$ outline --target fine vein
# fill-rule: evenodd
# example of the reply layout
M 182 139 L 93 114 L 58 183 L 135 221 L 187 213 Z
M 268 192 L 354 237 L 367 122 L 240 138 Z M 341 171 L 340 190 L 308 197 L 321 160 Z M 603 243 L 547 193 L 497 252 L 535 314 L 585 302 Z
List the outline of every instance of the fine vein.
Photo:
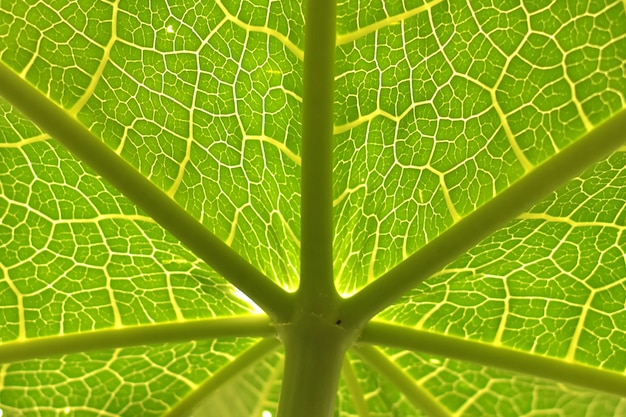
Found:
M 188 213 L 165 193 L 90 132 L 86 127 L 5 65 L 0 63 L 0 95 L 47 133 L 57 140 L 109 182 L 164 228 L 175 236 L 193 252 L 244 293 L 272 317 L 283 318 L 289 315 L 291 310 L 291 298 L 288 293 L 274 283 Z
M 621 147 L 626 141 L 626 110 L 622 110 L 587 134 L 527 174 L 518 181 L 467 216 L 463 218 L 447 230 L 389 271 L 377 279 L 344 303 L 340 313 L 344 321 L 364 322 L 389 305 L 407 291 L 440 270 L 452 261 L 525 211 L 565 183 L 578 175 L 584 170 Z

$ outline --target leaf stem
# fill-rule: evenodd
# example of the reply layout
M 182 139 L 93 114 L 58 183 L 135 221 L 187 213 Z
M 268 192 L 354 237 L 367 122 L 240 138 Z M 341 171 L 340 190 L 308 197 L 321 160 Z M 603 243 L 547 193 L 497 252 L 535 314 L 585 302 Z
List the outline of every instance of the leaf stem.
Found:
M 293 323 L 277 325 L 279 337 L 283 342 L 285 349 L 285 365 L 278 409 L 278 417 L 292 417 L 296 416 L 319 417 L 332 417 L 334 413 L 334 407 L 342 365 L 347 350 L 356 338 L 357 332 L 337 325 L 316 314 L 306 313 L 295 319 Z
M 626 110 L 622 110 L 536 168 L 479 208 L 465 217 L 396 266 L 349 299 L 341 306 L 340 317 L 346 323 L 359 322 L 364 323 L 407 291 L 440 270 L 452 261 L 565 183 L 578 175 L 584 170 L 619 148 L 626 142 Z
M 227 365 L 222 368 L 168 411 L 163 417 L 188 417 L 193 410 L 212 393 L 221 387 L 235 377 L 247 369 L 255 363 L 275 350 L 280 344 L 279 340 L 274 338 L 268 338 L 260 341 L 244 352 Z
M 30 119 L 40 128 L 58 141 L 144 211 L 165 229 L 174 235 L 193 252 L 244 293 L 272 317 L 280 319 L 290 316 L 292 305 L 292 297 L 217 237 L 160 189 L 95 136 L 75 118 L 2 63 L 0 63 L 0 95 L 18 110 Z
M 332 185 L 332 169 L 334 81 L 336 0 L 311 0 L 305 3 L 305 46 L 303 84 L 301 215 L 301 272 L 299 293 L 303 307 L 319 311 L 327 307 L 334 308 L 340 298 L 334 286 L 333 271 L 333 238 L 332 215 L 333 204 Z
M 411 328 L 378 322 L 370 322 L 362 331 L 360 342 L 387 346 L 416 351 L 472 362 L 491 367 L 499 368 L 588 388 L 624 397 L 626 391 L 626 375 L 619 373 L 561 359 L 521 351 L 509 348 Z
M 373 347 L 369 346 L 357 346 L 352 351 L 379 372 L 382 376 L 386 378 L 413 404 L 425 414 L 430 417 L 452 417 L 452 414 L 427 391 L 418 385 L 417 381 L 400 368 L 385 355 Z
M 268 318 L 260 315 L 227 318 L 207 319 L 168 323 L 133 326 L 98 330 L 10 342 L 0 344 L 0 363 L 14 362 L 40 358 L 99 350 L 163 343 L 181 342 L 229 337 L 268 337 L 275 336 L 276 332 Z

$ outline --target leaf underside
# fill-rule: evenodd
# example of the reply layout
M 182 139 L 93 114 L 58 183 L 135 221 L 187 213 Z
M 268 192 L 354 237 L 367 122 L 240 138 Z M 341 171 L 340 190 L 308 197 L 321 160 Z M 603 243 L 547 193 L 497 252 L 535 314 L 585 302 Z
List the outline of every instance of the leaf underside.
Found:
M 336 289 L 346 297 L 362 290 L 542 165 L 550 163 L 566 148 L 626 108 L 626 5 L 625 1 L 385 2 L 372 0 L 338 2 L 335 84 L 333 171 L 334 272 Z M 0 408 L 7 416 L 175 416 L 213 412 L 226 417 L 276 415 L 284 359 L 282 348 L 270 344 L 267 323 L 245 321 L 262 313 L 246 296 L 110 184 L 5 101 L 0 101 Z M 65 110 L 209 230 L 279 287 L 293 292 L 299 285 L 302 76 L 304 43 L 303 6 L 297 0 L 235 2 L 176 0 L 151 2 L 150 8 L 123 1 L 15 1 L 0 3 L 0 60 Z M 451 344 L 461 338 L 512 351 L 546 356 L 562 364 L 576 364 L 626 377 L 626 150 L 622 146 L 408 292 L 377 315 L 375 320 L 448 337 Z M 370 347 L 365 339 L 347 356 L 337 399 L 337 416 L 626 416 L 626 397 L 569 383 L 393 345 Z M 94 350 L 93 341 L 102 330 L 114 340 L 124 329 L 200 321 L 207 321 L 207 334 L 195 333 L 186 341 L 164 329 L 164 339 Z M 50 358 L 48 348 L 73 333 L 86 336 Z M 216 323 L 231 318 L 234 331 L 225 334 Z M 16 363 L 12 356 L 22 346 L 29 352 Z

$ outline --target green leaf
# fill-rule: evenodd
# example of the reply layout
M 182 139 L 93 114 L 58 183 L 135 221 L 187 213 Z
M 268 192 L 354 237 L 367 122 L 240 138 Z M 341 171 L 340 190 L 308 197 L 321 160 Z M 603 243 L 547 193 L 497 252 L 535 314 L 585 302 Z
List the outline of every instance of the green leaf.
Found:
M 253 417 L 488 416 L 617 416 L 626 414 L 626 5 L 625 1 L 396 1 L 160 0 L 142 6 L 123 0 L 97 1 L 13 0 L 0 6 L 0 416 L 202 416 Z

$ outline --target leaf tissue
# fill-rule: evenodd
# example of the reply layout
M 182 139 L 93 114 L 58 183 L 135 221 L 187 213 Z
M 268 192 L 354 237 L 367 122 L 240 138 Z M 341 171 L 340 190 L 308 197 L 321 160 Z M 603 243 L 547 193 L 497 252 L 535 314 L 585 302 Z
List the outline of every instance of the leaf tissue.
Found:
M 306 0 L 151 0 L 0 0 L 0 417 L 164 416 L 279 417 L 626 416 L 626 0 Z

